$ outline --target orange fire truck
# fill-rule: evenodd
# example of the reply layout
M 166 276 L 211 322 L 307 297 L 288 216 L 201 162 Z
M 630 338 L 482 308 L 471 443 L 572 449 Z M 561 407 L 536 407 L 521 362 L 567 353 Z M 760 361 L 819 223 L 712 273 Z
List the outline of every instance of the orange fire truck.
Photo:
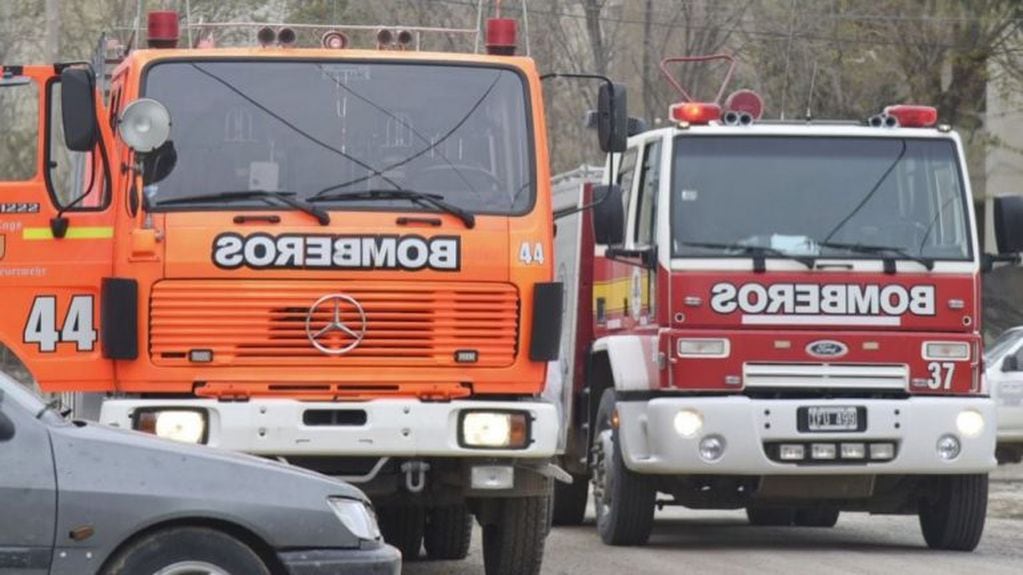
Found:
M 656 506 L 671 505 L 711 509 L 744 509 L 753 525 L 833 526 L 843 510 L 918 515 L 924 538 L 931 548 L 973 550 L 984 526 L 989 472 L 995 467 L 995 409 L 981 379 L 980 272 L 998 257 L 981 255 L 961 141 L 948 126 L 938 125 L 934 107 L 893 105 L 867 122 L 761 121 L 762 102 L 755 93 L 740 90 L 722 102 L 727 78 L 714 101 L 696 101 L 671 75 L 673 63 L 708 61 L 708 57 L 667 59 L 661 66 L 678 89 L 681 102 L 670 109 L 671 126 L 632 134 L 625 153 L 612 155 L 606 168 L 565 174 L 555 181 L 555 209 L 569 213 L 581 204 L 596 203 L 596 208 L 559 222 L 557 241 L 558 272 L 569 287 L 561 364 L 565 387 L 575 391 L 565 466 L 578 481 L 559 487 L 555 522 L 580 522 L 588 494 L 583 479 L 590 474 L 600 536 L 609 545 L 644 544 L 651 531 Z M 1019 252 L 1023 223 L 1019 199 L 1000 198 L 996 205 L 998 235 L 1004 252 Z
M 538 573 L 547 530 L 552 479 L 564 475 L 555 465 L 560 409 L 542 396 L 548 363 L 557 353 L 563 291 L 553 279 L 550 180 L 541 81 L 531 58 L 515 56 L 515 20 L 497 18 L 486 22 L 486 54 L 430 52 L 415 49 L 431 32 L 476 34 L 476 30 L 382 29 L 373 38 L 377 49 L 352 49 L 344 28 L 252 27 L 256 47 L 213 48 L 207 35 L 180 49 L 177 13 L 150 13 L 147 49 L 129 49 L 118 58 L 102 91 L 90 65 L 4 66 L 1 90 L 32 89 L 38 107 L 38 141 L 34 177 L 0 184 L 0 282 L 5 304 L 0 337 L 46 391 L 75 393 L 77 414 L 111 425 L 277 459 L 356 482 L 375 500 L 385 537 L 412 560 L 423 546 L 431 558 L 464 558 L 475 516 L 481 526 L 486 573 Z M 320 47 L 298 48 L 296 37 L 323 32 Z

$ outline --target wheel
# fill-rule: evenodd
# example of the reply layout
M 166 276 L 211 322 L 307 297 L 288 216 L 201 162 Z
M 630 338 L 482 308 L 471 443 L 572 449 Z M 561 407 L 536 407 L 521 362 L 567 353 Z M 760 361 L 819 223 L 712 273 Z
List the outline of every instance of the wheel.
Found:
M 386 542 L 392 545 L 400 550 L 405 561 L 412 561 L 418 558 L 423 541 L 425 525 L 425 512 L 422 507 L 409 505 L 395 505 L 381 508 L 379 512 L 379 521 L 382 534 Z
M 432 509 L 427 513 L 425 532 L 423 541 L 427 556 L 432 559 L 445 560 L 463 559 L 467 556 L 470 545 L 472 530 L 473 518 L 465 504 L 459 504 Z
M 493 522 L 484 525 L 482 538 L 485 575 L 536 575 L 540 573 L 549 521 L 549 508 L 551 504 L 549 496 L 531 496 L 495 501 L 497 507 Z
M 218 575 L 250 574 L 255 575 L 269 575 L 270 571 L 257 554 L 247 545 L 225 533 L 211 528 L 191 527 L 177 527 L 158 531 L 143 537 L 118 553 L 103 571 L 104 575 Z
M 567 484 L 556 481 L 554 497 L 552 521 L 554 525 L 563 526 L 576 526 L 582 524 L 585 514 L 589 492 L 589 476 L 573 474 L 573 483 Z
M 944 476 L 935 479 L 939 484 L 933 500 L 921 500 L 919 507 L 919 520 L 926 543 L 931 549 L 969 551 L 974 550 L 979 543 L 985 523 L 988 494 L 988 474 Z
M 826 507 L 816 506 L 812 507 L 799 508 L 795 513 L 794 522 L 795 526 L 831 528 L 835 526 L 840 515 L 840 509 L 833 507 Z
M 791 526 L 796 520 L 796 509 L 787 507 L 753 506 L 746 507 L 746 514 L 751 525 L 758 526 Z
M 610 545 L 642 545 L 646 543 L 652 530 L 656 498 L 656 491 L 648 478 L 630 471 L 624 463 L 616 430 L 611 428 L 611 419 L 615 405 L 614 390 L 604 390 L 598 409 L 593 448 L 592 479 L 598 531 L 604 543 Z

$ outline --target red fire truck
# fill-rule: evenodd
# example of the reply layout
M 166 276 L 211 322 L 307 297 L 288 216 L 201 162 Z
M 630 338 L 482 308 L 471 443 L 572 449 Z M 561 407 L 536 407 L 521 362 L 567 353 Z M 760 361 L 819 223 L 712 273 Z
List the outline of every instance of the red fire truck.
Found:
M 993 258 L 981 257 L 963 151 L 958 135 L 938 121 L 934 107 L 894 105 L 865 122 L 762 121 L 762 101 L 751 91 L 737 91 L 720 105 L 724 84 L 715 101 L 697 102 L 679 85 L 681 102 L 670 109 L 671 125 L 632 135 L 625 153 L 611 155 L 598 186 L 592 170 L 556 180 L 555 210 L 566 214 L 587 203 L 597 207 L 560 220 L 556 242 L 558 273 L 579 283 L 569 293 L 561 359 L 564 382 L 574 393 L 564 467 L 581 478 L 590 473 L 600 536 L 611 545 L 644 544 L 651 532 L 655 507 L 673 505 L 707 509 L 743 509 L 753 525 L 834 526 L 841 511 L 918 515 L 925 540 L 931 548 L 973 550 L 984 526 L 989 471 L 994 468 L 995 412 L 981 379 L 980 272 Z M 584 480 L 559 489 L 554 520 L 565 523 L 581 520 L 587 494 Z M 999 234 L 1007 251 L 1019 249 L 1020 205 L 1014 200 L 997 203 Z

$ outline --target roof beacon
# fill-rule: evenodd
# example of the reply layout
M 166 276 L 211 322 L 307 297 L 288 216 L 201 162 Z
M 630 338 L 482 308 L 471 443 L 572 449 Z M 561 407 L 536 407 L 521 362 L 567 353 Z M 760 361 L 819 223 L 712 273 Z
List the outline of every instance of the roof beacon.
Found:
M 670 111 L 671 117 L 674 121 L 690 125 L 706 125 L 713 121 L 719 121 L 722 116 L 722 111 L 720 106 L 714 103 L 702 102 L 683 102 L 671 106 Z
M 938 117 L 938 113 L 936 107 L 913 105 L 893 105 L 885 108 L 883 114 L 896 119 L 899 125 L 903 127 L 916 128 L 932 127 L 936 125 Z
M 176 48 L 179 40 L 179 23 L 178 14 L 174 11 L 152 11 L 148 13 L 147 28 L 149 48 L 164 49 Z

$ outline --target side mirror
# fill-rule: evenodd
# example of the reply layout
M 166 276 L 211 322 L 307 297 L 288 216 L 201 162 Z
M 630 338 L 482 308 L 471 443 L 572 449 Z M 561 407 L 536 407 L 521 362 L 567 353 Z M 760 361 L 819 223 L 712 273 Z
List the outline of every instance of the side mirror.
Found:
M 618 245 L 624 242 L 625 228 L 625 216 L 623 204 L 623 193 L 621 187 L 616 184 L 612 184 L 604 186 L 593 186 L 593 197 L 600 199 L 595 203 L 593 216 L 595 239 L 597 244 L 606 245 Z
M 1019 362 L 1018 358 L 1016 354 L 1010 354 L 1005 357 L 1002 363 L 1001 368 L 1001 372 L 1015 372 L 1019 371 Z
M 994 198 L 994 217 L 995 235 L 999 254 L 1012 254 L 1023 252 L 1023 196 L 1003 196 Z
M 65 68 L 61 73 L 61 107 L 65 144 L 69 150 L 77 152 L 87 152 L 92 150 L 99 138 L 99 130 L 95 107 L 95 83 L 94 74 L 91 68 Z
M 598 95 L 597 126 L 599 143 L 602 151 L 607 152 L 619 153 L 625 151 L 627 147 L 629 120 L 627 110 L 627 93 L 624 85 L 614 83 L 608 84 L 601 84 Z
M 144 175 L 143 181 L 148 185 L 162 181 L 172 172 L 176 164 L 177 156 L 172 140 L 168 140 L 152 152 L 142 156 Z

